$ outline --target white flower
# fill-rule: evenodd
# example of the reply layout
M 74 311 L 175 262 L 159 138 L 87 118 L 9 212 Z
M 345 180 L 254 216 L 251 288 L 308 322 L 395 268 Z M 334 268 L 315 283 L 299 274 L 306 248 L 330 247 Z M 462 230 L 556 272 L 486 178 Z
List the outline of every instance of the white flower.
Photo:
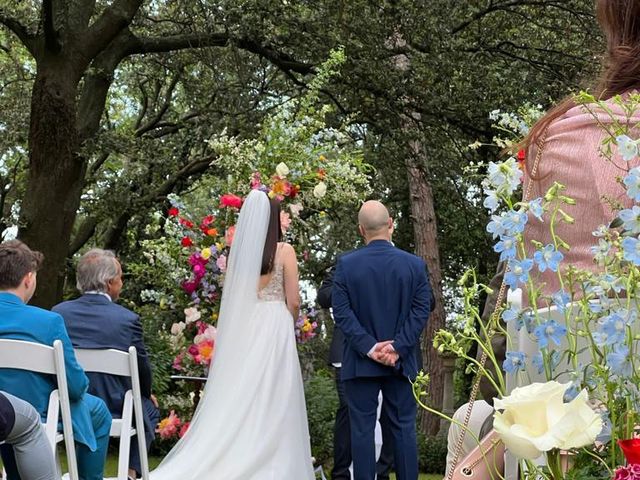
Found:
M 523 174 L 515 158 L 511 157 L 509 159 L 499 164 L 492 162 L 489 163 L 488 168 L 488 181 L 490 186 L 499 194 L 510 196 L 518 187 L 520 185 Z
M 325 183 L 321 181 L 314 187 L 313 194 L 316 198 L 322 198 L 326 195 L 327 187 Z
M 292 215 L 297 218 L 298 216 L 299 218 L 300 213 L 303 209 L 303 205 L 301 204 L 295 203 L 297 204 L 290 204 L 289 207 L 290 210 Z
M 583 390 L 575 399 L 568 403 L 564 403 L 563 396 L 572 383 L 561 384 L 554 381 L 543 383 L 537 383 L 514 389 L 510 396 L 495 400 L 494 428 L 500 435 L 507 448 L 518 457 L 525 459 L 536 459 L 543 453 L 556 448 L 563 450 L 582 447 L 594 443 L 596 437 L 602 429 L 602 418 L 588 406 L 587 390 Z
M 287 165 L 283 162 L 282 162 L 277 165 L 276 170 L 276 174 L 281 177 L 286 177 L 289 173 L 290 171 Z
M 172 325 L 171 330 L 171 334 L 175 336 L 177 336 L 181 334 L 184 330 L 186 326 L 185 322 L 180 321 L 182 322 L 175 323 Z
M 201 314 L 197 309 L 196 307 L 185 308 L 184 311 L 186 324 L 189 324 L 194 322 L 200 319 L 201 318 Z

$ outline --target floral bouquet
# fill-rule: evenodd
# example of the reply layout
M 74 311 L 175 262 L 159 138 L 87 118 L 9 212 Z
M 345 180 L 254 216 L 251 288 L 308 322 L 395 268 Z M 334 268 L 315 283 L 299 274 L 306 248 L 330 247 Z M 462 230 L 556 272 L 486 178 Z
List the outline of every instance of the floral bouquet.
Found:
M 317 314 L 316 309 L 312 309 L 306 313 L 301 311 L 298 319 L 295 324 L 295 336 L 298 343 L 305 343 L 316 336 L 316 330 L 318 326 L 317 322 L 314 319 Z
M 509 302 L 488 319 L 481 318 L 478 302 L 481 293 L 493 294 L 492 289 L 478 282 L 474 271 L 468 271 L 459 282 L 464 302 L 464 312 L 459 315 L 454 329 L 438 331 L 433 344 L 441 352 L 455 355 L 465 360 L 470 369 L 492 384 L 499 398 L 495 399 L 494 427 L 509 451 L 521 460 L 521 469 L 536 477 L 557 480 L 567 478 L 634 478 L 638 469 L 633 460 L 629 466 L 618 468 L 623 460 L 618 442 L 635 436 L 640 430 L 640 371 L 636 367 L 640 338 L 638 327 L 638 291 L 640 284 L 640 179 L 639 139 L 633 139 L 637 128 L 629 119 L 640 104 L 639 94 L 611 101 L 629 116 L 622 120 L 612 112 L 611 104 L 584 95 L 579 99 L 596 120 L 609 114 L 611 120 L 601 123 L 607 134 L 601 150 L 603 162 L 613 162 L 620 175 L 614 179 L 624 190 L 624 198 L 602 198 L 614 217 L 612 224 L 599 226 L 593 233 L 592 255 L 595 267 L 587 270 L 563 263 L 572 246 L 557 232 L 573 228 L 575 220 L 569 213 L 576 202 L 565 194 L 565 186 L 556 182 L 539 198 L 521 202 L 520 186 L 523 174 L 516 158 L 487 165 L 488 175 L 482 183 L 485 195 L 484 205 L 492 216 L 486 229 L 496 242 L 494 248 L 507 267 L 504 281 L 511 290 L 521 289 L 525 293 L 524 302 Z M 538 238 L 524 239 L 524 228 L 530 222 L 539 222 L 535 227 L 548 229 L 550 241 L 541 242 Z M 506 336 L 507 349 L 505 361 L 500 363 L 489 340 L 496 336 Z M 427 393 L 428 377 L 420 377 L 414 386 L 416 397 L 424 408 L 434 411 L 421 400 Z M 480 361 L 468 353 L 474 343 L 486 358 L 486 362 Z M 561 463 L 562 452 L 571 452 L 570 465 Z M 534 349 L 523 351 L 517 348 L 524 344 L 535 345 Z M 558 284 L 557 290 L 547 294 L 549 284 Z M 541 378 L 539 383 L 530 383 L 532 378 Z

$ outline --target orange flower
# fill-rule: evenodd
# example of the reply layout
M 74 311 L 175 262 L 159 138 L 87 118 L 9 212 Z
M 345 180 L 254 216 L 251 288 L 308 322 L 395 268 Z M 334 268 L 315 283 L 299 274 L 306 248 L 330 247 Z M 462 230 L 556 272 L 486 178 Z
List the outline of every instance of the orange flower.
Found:
M 326 176 L 326 172 L 324 169 L 320 168 L 317 172 L 317 175 L 320 180 L 323 180 Z
M 211 237 L 214 237 L 218 235 L 218 230 L 215 228 L 209 228 L 211 229 L 207 229 L 206 234 Z

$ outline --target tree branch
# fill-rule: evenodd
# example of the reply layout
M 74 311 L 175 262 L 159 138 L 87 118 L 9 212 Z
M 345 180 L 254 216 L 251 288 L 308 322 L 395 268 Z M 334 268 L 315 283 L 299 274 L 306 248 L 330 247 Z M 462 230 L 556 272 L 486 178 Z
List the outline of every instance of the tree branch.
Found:
M 128 28 L 143 2 L 143 0 L 115 0 L 89 28 L 83 46 L 85 53 L 89 58 L 93 58 L 103 50 L 124 30 Z
M 0 10 L 0 23 L 6 27 L 18 37 L 18 38 L 31 54 L 31 55 L 35 57 L 36 44 L 37 36 L 29 32 L 27 28 L 16 19 L 6 15 L 4 11 Z

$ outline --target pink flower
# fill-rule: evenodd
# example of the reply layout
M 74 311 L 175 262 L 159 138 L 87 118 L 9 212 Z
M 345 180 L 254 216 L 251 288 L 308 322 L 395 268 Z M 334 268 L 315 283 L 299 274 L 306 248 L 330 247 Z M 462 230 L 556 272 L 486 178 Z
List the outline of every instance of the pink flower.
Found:
M 219 255 L 221 256 L 217 258 L 216 264 L 221 271 L 222 272 L 224 273 L 226 271 L 227 263 L 227 257 L 224 255 Z
M 227 247 L 229 247 L 232 245 L 235 234 L 236 227 L 233 225 L 226 230 L 225 235 L 225 242 Z
M 172 366 L 175 370 L 181 371 L 183 369 L 182 364 L 184 354 L 183 353 L 179 353 L 174 359 Z
M 251 183 L 250 181 L 251 187 L 252 189 L 256 189 L 262 187 L 261 176 L 259 172 L 254 172 L 251 178 Z
M 239 209 L 241 208 L 243 202 L 241 197 L 233 194 L 226 194 L 221 196 L 220 200 L 221 204 L 221 207 L 229 207 Z
M 160 437 L 164 439 L 170 438 L 175 435 L 178 431 L 181 422 L 179 418 L 175 413 L 174 410 L 171 410 L 170 415 L 166 418 L 160 421 L 156 430 L 157 433 L 159 433 Z
M 185 281 L 182 283 L 182 287 L 185 292 L 189 295 L 192 295 L 196 290 L 199 284 L 199 280 L 188 280 L 190 281 Z

